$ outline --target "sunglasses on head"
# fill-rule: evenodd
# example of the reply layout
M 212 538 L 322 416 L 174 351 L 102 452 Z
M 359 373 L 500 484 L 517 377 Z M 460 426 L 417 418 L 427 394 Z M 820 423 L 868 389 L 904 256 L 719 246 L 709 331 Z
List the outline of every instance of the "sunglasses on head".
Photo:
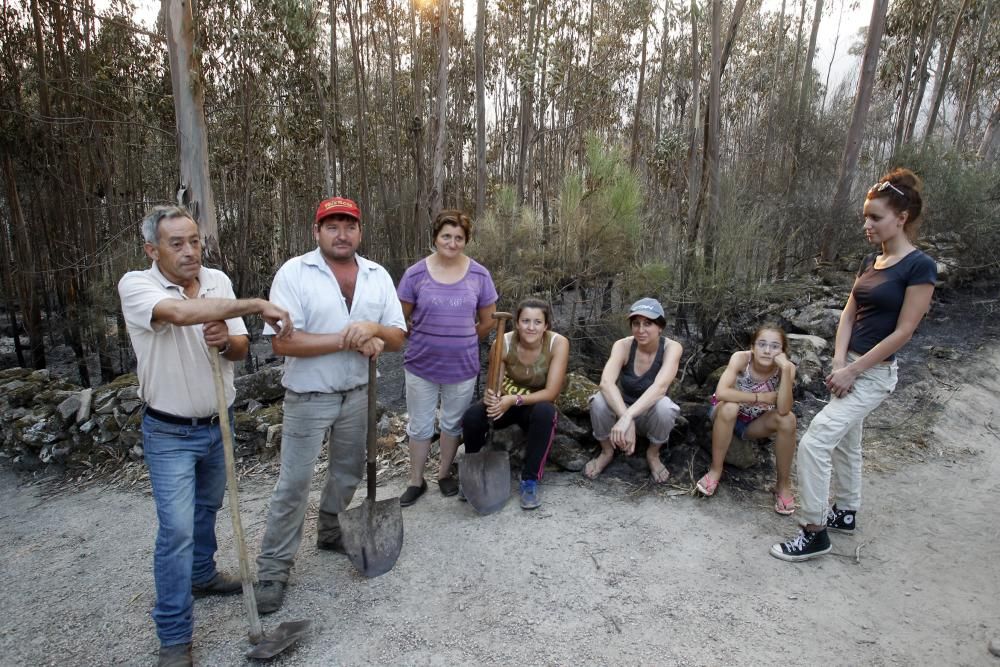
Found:
M 877 183 L 870 188 L 869 192 L 883 192 L 888 189 L 890 189 L 901 196 L 908 199 L 907 194 L 889 181 L 882 181 L 884 182 Z

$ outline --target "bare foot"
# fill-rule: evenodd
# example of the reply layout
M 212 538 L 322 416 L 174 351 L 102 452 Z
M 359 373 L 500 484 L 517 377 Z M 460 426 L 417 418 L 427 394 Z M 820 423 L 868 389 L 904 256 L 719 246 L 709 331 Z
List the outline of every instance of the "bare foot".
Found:
M 615 453 L 613 451 L 603 451 L 595 458 L 591 460 L 585 465 L 584 471 L 584 476 L 590 479 L 594 479 L 602 473 L 604 469 L 608 466 L 613 459 Z
M 651 477 L 655 483 L 660 484 L 667 482 L 670 477 L 670 471 L 657 459 L 654 461 L 649 461 L 650 467 Z

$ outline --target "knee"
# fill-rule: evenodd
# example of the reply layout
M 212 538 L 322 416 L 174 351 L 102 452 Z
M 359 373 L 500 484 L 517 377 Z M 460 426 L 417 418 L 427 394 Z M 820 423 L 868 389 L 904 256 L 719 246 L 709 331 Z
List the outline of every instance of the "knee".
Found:
M 657 417 L 666 421 L 675 421 L 680 412 L 680 407 L 667 397 L 663 397 L 657 401 L 653 408 L 656 412 Z
M 797 419 L 794 413 L 789 412 L 787 415 L 777 415 L 777 428 L 778 432 L 784 434 L 795 433 L 797 426 Z
M 556 409 L 553 403 L 546 401 L 535 405 L 531 415 L 531 420 L 539 420 L 545 423 L 551 423 L 556 417 Z
M 462 421 L 463 430 L 468 427 L 474 427 L 480 423 L 485 421 L 486 412 L 484 404 L 481 402 L 476 402 L 468 407 L 463 414 Z
M 158 535 L 158 540 L 169 554 L 178 553 L 193 544 L 194 527 L 193 522 L 193 513 L 190 517 L 185 513 L 160 511 L 158 515 L 159 524 Z
M 734 402 L 720 401 L 716 407 L 716 419 L 720 418 L 726 421 L 731 421 L 736 419 L 739 413 L 739 404 Z

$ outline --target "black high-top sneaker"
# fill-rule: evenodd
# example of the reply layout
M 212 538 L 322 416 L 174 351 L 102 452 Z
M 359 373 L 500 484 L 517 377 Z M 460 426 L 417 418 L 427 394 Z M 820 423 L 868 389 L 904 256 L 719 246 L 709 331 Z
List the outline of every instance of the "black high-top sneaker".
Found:
M 802 529 L 797 537 L 784 543 L 774 544 L 770 551 L 771 555 L 779 559 L 792 562 L 805 561 L 830 552 L 832 547 L 826 529 L 815 532 L 809 532 Z
M 826 521 L 827 527 L 836 531 L 847 533 L 854 533 L 856 526 L 856 511 L 838 509 L 835 503 L 832 508 L 828 510 Z

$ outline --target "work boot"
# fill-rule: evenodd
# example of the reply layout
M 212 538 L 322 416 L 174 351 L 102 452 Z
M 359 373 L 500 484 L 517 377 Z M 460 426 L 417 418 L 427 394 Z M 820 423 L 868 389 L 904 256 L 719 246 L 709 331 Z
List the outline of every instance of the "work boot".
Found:
M 346 554 L 345 548 L 343 544 L 342 533 L 337 514 L 325 512 L 321 510 L 318 517 L 317 524 L 317 549 L 331 551 Z
M 258 612 L 262 614 L 267 614 L 275 612 L 282 606 L 286 583 L 275 580 L 261 580 L 254 586 L 254 590 Z
M 192 583 L 192 593 L 194 597 L 202 597 L 214 595 L 231 595 L 242 591 L 242 584 L 241 579 L 232 575 L 219 571 L 217 571 L 213 578 L 204 583 L 198 584 Z
M 159 650 L 157 667 L 193 667 L 191 651 L 192 645 L 189 641 L 188 643 L 165 646 L 161 646 Z

